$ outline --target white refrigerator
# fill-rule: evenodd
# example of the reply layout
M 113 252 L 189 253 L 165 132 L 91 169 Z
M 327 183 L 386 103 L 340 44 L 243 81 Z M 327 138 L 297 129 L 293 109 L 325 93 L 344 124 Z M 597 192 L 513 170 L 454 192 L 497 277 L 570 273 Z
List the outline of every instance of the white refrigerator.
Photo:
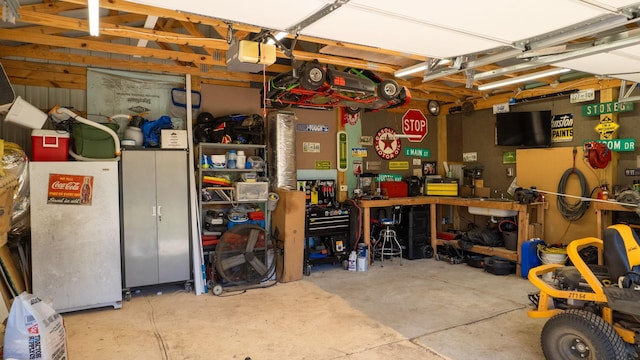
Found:
M 65 162 L 30 162 L 31 232 L 32 268 L 32 292 L 41 298 L 51 300 L 56 311 L 63 312 L 110 306 L 121 308 L 122 295 L 120 233 L 120 220 L 118 163 L 114 161 L 69 161 Z

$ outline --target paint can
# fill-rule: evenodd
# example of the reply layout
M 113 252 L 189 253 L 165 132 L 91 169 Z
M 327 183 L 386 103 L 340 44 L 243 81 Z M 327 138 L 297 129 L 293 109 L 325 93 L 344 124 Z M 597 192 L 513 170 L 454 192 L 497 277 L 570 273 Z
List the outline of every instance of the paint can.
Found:
M 361 258 L 368 258 L 368 248 L 367 244 L 363 243 L 358 243 L 357 248 L 358 257 Z
M 369 259 L 365 257 L 358 257 L 356 261 L 357 265 L 357 271 L 360 272 L 364 272 L 368 270 L 368 261 Z

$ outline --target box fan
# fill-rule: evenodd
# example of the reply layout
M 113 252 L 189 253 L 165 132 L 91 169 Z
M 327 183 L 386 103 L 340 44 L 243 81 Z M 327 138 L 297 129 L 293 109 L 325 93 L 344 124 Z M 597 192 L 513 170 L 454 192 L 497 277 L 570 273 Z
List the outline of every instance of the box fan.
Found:
M 275 247 L 265 229 L 260 226 L 249 224 L 235 226 L 224 233 L 216 246 L 214 259 L 216 272 L 220 283 L 213 285 L 212 290 L 214 295 L 222 295 L 224 288 L 242 290 L 254 287 L 262 287 L 275 283 Z

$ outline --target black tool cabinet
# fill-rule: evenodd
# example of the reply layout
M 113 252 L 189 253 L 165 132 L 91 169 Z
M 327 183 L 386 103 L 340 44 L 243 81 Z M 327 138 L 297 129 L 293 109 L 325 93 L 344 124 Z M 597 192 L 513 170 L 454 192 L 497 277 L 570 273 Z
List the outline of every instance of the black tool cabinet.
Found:
M 349 254 L 353 248 L 350 239 L 350 215 L 351 209 L 338 207 L 334 208 L 316 207 L 311 207 L 306 210 L 305 242 L 305 262 L 303 271 L 306 276 L 310 275 L 312 266 L 322 264 L 341 264 L 348 259 Z

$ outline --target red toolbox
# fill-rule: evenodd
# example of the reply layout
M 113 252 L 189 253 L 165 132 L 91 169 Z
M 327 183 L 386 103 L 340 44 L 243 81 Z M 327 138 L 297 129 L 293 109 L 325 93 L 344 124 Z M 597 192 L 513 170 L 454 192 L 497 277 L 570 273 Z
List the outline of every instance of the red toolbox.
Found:
M 408 197 L 408 183 L 404 181 L 384 181 L 380 183 L 381 195 L 386 196 L 390 198 L 401 197 Z

